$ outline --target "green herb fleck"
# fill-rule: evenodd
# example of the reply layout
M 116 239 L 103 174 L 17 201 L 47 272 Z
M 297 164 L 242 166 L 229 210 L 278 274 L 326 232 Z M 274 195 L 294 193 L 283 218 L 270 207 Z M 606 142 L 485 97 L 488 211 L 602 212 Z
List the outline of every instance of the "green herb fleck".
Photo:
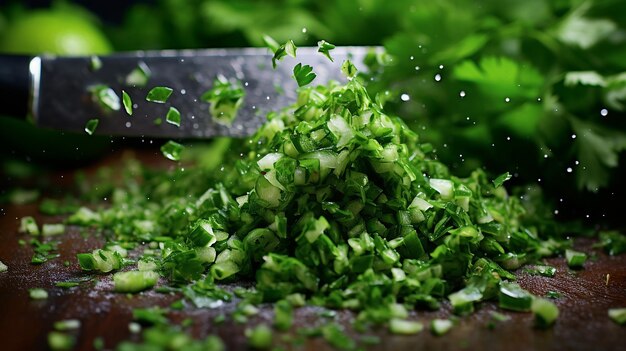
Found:
M 431 321 L 431 329 L 432 333 L 438 336 L 444 335 L 445 334 L 450 330 L 452 329 L 453 325 L 452 321 L 448 319 L 435 319 Z
M 144 62 L 140 61 L 137 67 L 132 70 L 126 77 L 125 81 L 127 85 L 137 87 L 144 87 L 147 83 L 151 75 L 151 72 L 148 66 Z
M 92 135 L 96 129 L 99 123 L 99 120 L 97 119 L 92 119 L 88 120 L 85 126 L 84 130 L 88 135 Z
M 130 116 L 132 116 L 133 112 L 133 106 L 131 98 L 127 92 L 123 90 L 122 91 L 122 97 L 123 105 L 127 114 Z
M 20 226 L 18 232 L 23 233 L 36 236 L 40 234 L 39 228 L 35 220 L 32 216 L 27 216 L 20 219 Z
M 91 56 L 90 59 L 90 70 L 94 72 L 100 70 L 102 67 L 102 63 L 99 57 L 97 56 Z
M 616 308 L 612 309 L 608 309 L 608 316 L 616 323 L 622 325 L 626 324 L 626 308 Z
M 587 259 L 587 255 L 585 253 L 573 250 L 567 249 L 565 253 L 567 263 L 570 268 L 582 268 Z
M 81 327 L 81 323 L 80 320 L 74 319 L 66 319 L 68 320 L 63 320 L 54 322 L 54 329 L 55 329 L 59 331 L 63 331 L 79 329 Z
M 65 231 L 65 226 L 66 225 L 58 223 L 60 224 L 43 224 L 42 227 L 41 233 L 44 237 L 51 236 L 59 235 L 64 233 Z
M 160 149 L 163 155 L 168 159 L 174 161 L 179 161 L 181 157 L 181 154 L 184 149 L 184 146 L 171 140 L 166 143 L 162 145 Z
M 312 72 L 312 68 L 310 65 L 306 65 L 302 66 L 302 64 L 298 63 L 293 70 L 294 77 L 299 87 L 305 86 L 309 84 L 316 78 L 316 74 Z
M 113 275 L 113 279 L 116 292 L 125 293 L 135 293 L 153 287 L 158 280 L 159 274 L 152 271 L 127 271 L 125 272 L 118 272 Z
M 249 345 L 254 348 L 259 349 L 267 349 L 271 347 L 272 343 L 272 337 L 273 337 L 271 329 L 265 324 L 261 324 L 255 327 L 246 329 L 245 334 L 247 338 Z
M 170 107 L 167 113 L 166 117 L 166 121 L 171 124 L 176 125 L 174 126 L 180 127 L 181 120 L 181 116 L 179 111 L 175 108 L 174 107 Z
M 341 69 L 342 73 L 350 80 L 354 78 L 356 75 L 358 71 L 353 63 L 349 60 L 345 60 L 342 64 Z
M 336 46 L 323 40 L 319 41 L 318 40 L 317 46 L 318 44 L 318 52 L 322 53 L 325 57 L 326 56 L 332 63 L 333 59 L 331 56 L 330 53 L 331 50 L 335 49 Z
M 30 298 L 34 300 L 38 300 L 47 299 L 48 297 L 48 292 L 45 290 L 41 288 L 32 288 L 34 289 L 29 289 L 29 294 Z
M 120 99 L 113 89 L 105 85 L 100 84 L 87 88 L 92 95 L 92 100 L 96 103 L 101 107 L 104 112 L 118 111 L 121 107 Z
M 501 186 L 502 186 L 503 183 L 511 179 L 512 177 L 512 175 L 508 172 L 507 172 L 500 175 L 493 180 L 494 187 L 497 188 Z
M 48 345 L 52 351 L 64 351 L 71 350 L 74 346 L 76 341 L 74 336 L 59 332 L 53 331 L 48 333 L 47 337 L 48 341 Z
M 201 100 L 210 103 L 209 111 L 216 122 L 223 124 L 230 125 L 236 117 L 239 109 L 243 103 L 245 96 L 245 91 L 238 80 L 232 82 L 222 75 L 218 75 L 213 83 L 213 87 L 201 95 Z
M 8 270 L 8 266 L 1 261 L 0 262 L 0 273 L 7 272 Z
M 158 86 L 151 89 L 148 93 L 146 97 L 146 101 L 158 103 L 163 103 L 167 102 L 173 91 L 173 89 L 168 87 L 166 87 Z

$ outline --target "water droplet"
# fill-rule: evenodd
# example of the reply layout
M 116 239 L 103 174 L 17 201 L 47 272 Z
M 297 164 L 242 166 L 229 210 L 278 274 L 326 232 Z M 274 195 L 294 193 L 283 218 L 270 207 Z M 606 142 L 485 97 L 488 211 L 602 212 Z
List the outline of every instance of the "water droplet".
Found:
M 439 65 L 439 69 L 443 69 L 445 67 L 443 65 Z
M 270 96 L 266 96 L 266 100 L 270 100 Z
M 420 68 L 419 66 L 415 66 L 415 70 L 417 71 L 421 69 Z
M 507 141 L 510 141 L 512 139 L 510 138 L 512 137 L 508 136 L 506 137 Z
M 579 165 L 579 161 L 577 159 L 575 162 L 575 165 Z
M 548 154 L 544 154 L 544 158 L 548 158 Z
M 441 81 L 442 78 L 440 74 L 436 74 L 434 78 L 436 82 L 437 80 L 437 82 Z
M 510 102 L 510 98 L 508 97 L 506 97 L 505 100 L 506 103 Z
M 607 116 L 608 114 L 608 110 L 606 109 L 601 109 L 600 113 L 602 117 L 603 116 Z
M 401 98 L 402 101 L 406 101 L 405 102 L 410 100 L 410 96 L 409 95 L 405 93 L 406 94 L 402 94 L 400 98 Z
M 460 91 L 460 93 L 459 94 L 461 98 L 465 97 L 466 95 L 465 91 Z
M 307 28 L 305 27 L 302 28 L 302 33 L 306 33 L 307 32 Z
M 249 84 L 249 82 L 245 82 L 244 85 L 245 86 L 247 87 Z
M 577 135 L 576 137 L 576 134 L 572 134 L 571 137 L 572 139 L 576 139 Z
M 543 100 L 539 97 L 538 99 L 537 97 L 537 101 L 540 102 Z
M 566 169 L 567 173 L 570 173 L 574 170 L 570 167 L 569 167 Z
M 410 56 L 410 60 L 414 60 L 414 56 Z
M 132 123 L 128 121 L 129 122 L 126 122 L 125 126 L 127 127 L 125 128 L 130 128 L 132 124 L 130 124 Z
M 557 215 L 558 215 L 559 211 L 558 210 L 554 210 L 554 214 Z

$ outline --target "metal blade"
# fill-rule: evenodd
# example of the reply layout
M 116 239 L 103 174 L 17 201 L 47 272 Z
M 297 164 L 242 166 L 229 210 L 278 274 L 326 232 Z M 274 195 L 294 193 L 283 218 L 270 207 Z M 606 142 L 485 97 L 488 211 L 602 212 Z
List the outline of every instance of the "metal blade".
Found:
M 334 62 L 327 59 L 314 48 L 297 49 L 297 58 L 285 57 L 274 70 L 271 61 L 272 55 L 266 48 L 218 49 L 123 53 L 99 58 L 102 64 L 100 69 L 92 70 L 92 57 L 74 57 L 66 58 L 42 56 L 31 61 L 31 77 L 33 81 L 33 96 L 31 110 L 34 121 L 39 126 L 68 131 L 83 132 L 87 121 L 95 118 L 99 119 L 97 134 L 142 137 L 191 138 L 207 138 L 215 136 L 231 136 L 238 137 L 250 135 L 264 122 L 267 112 L 286 107 L 295 101 L 297 84 L 293 78 L 293 67 L 298 62 L 312 66 L 317 77 L 312 84 L 321 84 L 331 80 L 345 81 L 340 69 L 342 62 L 349 57 L 358 68 L 369 48 L 360 47 L 347 47 L 337 48 L 331 52 Z M 243 104 L 231 126 L 218 123 L 209 114 L 209 104 L 200 100 L 200 96 L 210 88 L 218 74 L 240 81 L 246 93 Z M 135 106 L 133 116 L 127 115 L 123 108 L 107 113 L 93 100 L 88 88 L 101 83 L 112 88 L 120 98 L 122 89 L 129 94 Z M 152 73 L 145 87 L 128 86 L 125 77 L 141 63 L 146 65 Z M 145 101 L 148 90 L 157 86 L 167 86 L 174 90 L 167 103 L 162 104 Z M 181 112 L 181 127 L 166 123 L 155 125 L 155 119 L 160 118 L 165 122 L 165 116 L 171 105 Z

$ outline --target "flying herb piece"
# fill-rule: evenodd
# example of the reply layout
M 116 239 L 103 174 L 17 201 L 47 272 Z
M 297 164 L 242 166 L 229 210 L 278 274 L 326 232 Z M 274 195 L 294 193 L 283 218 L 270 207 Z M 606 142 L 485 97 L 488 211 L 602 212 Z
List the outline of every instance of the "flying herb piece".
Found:
M 64 282 L 59 282 L 55 283 L 56 288 L 57 287 L 66 288 L 70 288 L 75 287 L 80 285 L 80 282 L 72 281 L 62 281 Z
M 179 161 L 181 157 L 182 151 L 184 150 L 184 146 L 171 140 L 166 143 L 162 145 L 160 149 L 163 155 L 168 159 L 174 161 Z
M 146 101 L 157 103 L 163 103 L 167 102 L 173 91 L 173 89 L 168 87 L 159 86 L 151 89 L 148 93 L 146 97 Z
M 297 47 L 293 41 L 294 40 L 288 40 L 285 44 L 281 45 L 274 51 L 274 55 L 272 59 L 272 64 L 274 69 L 276 68 L 277 62 L 287 55 L 291 56 L 291 57 L 295 58 L 296 56 Z M 273 43 L 271 43 L 273 47 Z
M 72 350 L 76 342 L 76 340 L 74 336 L 63 333 L 57 331 L 53 331 L 48 333 L 47 337 L 48 341 L 48 345 L 51 350 L 56 351 L 67 351 Z
M 42 227 L 41 233 L 44 237 L 49 236 L 53 236 L 63 234 L 65 231 L 65 225 L 63 224 L 43 224 Z
M 97 56 L 91 56 L 90 61 L 90 70 L 94 72 L 97 71 L 102 68 L 102 63 L 99 57 Z
M 87 121 L 87 122 L 84 129 L 85 131 L 88 135 L 92 135 L 96 129 L 99 123 L 99 120 L 97 119 L 91 119 Z
M 562 297 L 561 293 L 560 293 L 556 291 L 548 291 L 545 296 L 545 297 L 553 299 L 557 299 Z
M 118 111 L 121 107 L 120 99 L 113 89 L 105 85 L 101 84 L 89 87 L 88 89 L 92 96 L 92 100 L 100 106 L 103 112 L 107 113 L 113 111 Z
M 131 98 L 127 92 L 123 90 L 122 91 L 122 99 L 123 103 L 126 113 L 130 116 L 132 116 L 133 110 L 132 102 Z
M 505 173 L 500 175 L 493 180 L 494 187 L 497 188 L 501 186 L 502 186 L 503 183 L 511 179 L 512 177 L 512 175 L 508 172 Z
M 501 308 L 516 311 L 529 311 L 531 308 L 533 297 L 530 293 L 523 289 L 516 283 L 502 281 L 500 284 L 499 295 L 499 305 Z
M 336 46 L 323 40 L 319 41 L 318 40 L 317 46 L 318 44 L 318 52 L 322 53 L 325 56 L 332 62 L 333 62 L 333 58 L 331 57 L 330 52 L 331 50 L 335 49 Z
M 280 44 L 274 39 L 268 35 L 264 34 L 262 37 L 262 39 L 265 45 L 266 46 L 274 53 L 280 48 Z
M 272 344 L 272 331 L 266 324 L 261 324 L 253 328 L 249 328 L 245 330 L 245 334 L 247 338 L 249 344 L 252 348 L 261 349 L 269 349 Z
M 162 119 L 160 118 L 155 118 L 153 122 L 155 126 L 156 125 L 158 126 L 162 124 Z
M 452 321 L 448 319 L 435 319 L 431 321 L 431 329 L 432 333 L 438 336 L 444 335 L 445 334 L 450 330 L 452 329 L 453 325 Z
M 144 62 L 140 61 L 137 67 L 132 70 L 126 77 L 125 81 L 128 86 L 139 87 L 145 87 L 151 75 L 151 72 L 148 66 Z
M 201 95 L 201 100 L 210 104 L 209 110 L 214 120 L 221 124 L 230 125 L 236 117 L 239 109 L 243 103 L 245 96 L 245 91 L 239 81 L 233 82 L 229 81 L 224 75 L 218 75 L 213 83 L 213 87 Z
M 29 289 L 29 294 L 30 298 L 34 300 L 38 300 L 47 299 L 48 297 L 48 292 L 45 290 L 41 288 L 32 288 L 34 289 Z
M 114 251 L 101 249 L 97 249 L 90 253 L 85 253 L 77 254 L 78 263 L 82 269 L 87 271 L 96 270 L 105 273 L 115 270 L 120 269 L 122 265 L 123 258 L 119 251 Z
M 157 283 L 159 275 L 153 271 L 127 271 L 125 272 L 118 272 L 113 275 L 114 286 L 116 292 L 125 293 L 136 293 L 153 287 Z
M 10 191 L 8 195 L 8 199 L 11 204 L 17 205 L 21 205 L 31 203 L 37 200 L 40 194 L 38 190 L 34 189 L 27 189 L 15 188 Z
M 341 68 L 341 72 L 350 80 L 352 80 L 356 75 L 358 71 L 353 63 L 349 60 L 345 60 L 342 64 Z
M 330 345 L 338 349 L 343 350 L 351 350 L 355 349 L 356 345 L 355 341 L 351 337 L 346 334 L 341 326 L 336 323 L 330 323 L 322 326 L 320 330 L 323 337 Z
M 20 222 L 19 233 L 22 233 L 31 235 L 36 236 L 40 234 L 39 228 L 35 220 L 32 216 L 27 216 L 22 218 L 21 218 Z
M 567 263 L 570 268 L 582 268 L 587 259 L 587 255 L 585 253 L 576 251 L 574 250 L 568 249 L 565 251 L 565 255 Z
M 536 265 L 536 266 L 526 269 L 526 271 L 530 274 L 534 275 L 538 275 L 546 277 L 553 277 L 556 273 L 556 268 L 551 266 L 545 265 Z
M 299 87 L 305 86 L 309 84 L 316 78 L 316 74 L 312 72 L 312 67 L 308 65 L 301 66 L 303 64 L 299 63 L 293 68 L 294 77 L 296 80 Z
M 545 328 L 549 327 L 554 324 L 559 315 L 559 311 L 557 307 L 553 302 L 543 299 L 539 298 L 535 298 L 532 303 L 531 310 L 535 317 L 535 325 L 540 328 Z
M 7 272 L 8 270 L 8 266 L 1 261 L 0 262 L 0 273 Z
M 175 108 L 174 107 L 170 107 L 167 113 L 166 117 L 166 121 L 171 124 L 176 125 L 174 126 L 180 127 L 181 120 L 181 116 L 179 111 Z
M 279 330 L 288 330 L 291 326 L 293 322 L 293 316 L 292 314 L 293 310 L 292 306 L 287 300 L 282 300 L 277 302 L 274 306 L 274 326 Z
M 608 316 L 616 323 L 622 325 L 626 324 L 626 308 L 617 308 L 613 309 L 609 309 L 608 312 Z

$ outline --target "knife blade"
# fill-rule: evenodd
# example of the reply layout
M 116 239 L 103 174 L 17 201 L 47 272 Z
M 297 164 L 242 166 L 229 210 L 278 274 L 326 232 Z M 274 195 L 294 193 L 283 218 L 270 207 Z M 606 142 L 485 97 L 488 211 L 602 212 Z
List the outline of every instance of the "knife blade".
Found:
M 93 119 L 100 120 L 95 133 L 116 136 L 175 138 L 208 138 L 216 136 L 244 137 L 251 134 L 263 123 L 268 112 L 289 106 L 297 97 L 297 84 L 293 77 L 293 68 L 296 63 L 312 66 L 317 76 L 312 84 L 322 84 L 331 80 L 346 81 L 341 72 L 342 62 L 349 57 L 359 70 L 364 57 L 371 48 L 359 47 L 338 47 L 332 51 L 333 63 L 312 47 L 302 47 L 297 49 L 297 58 L 285 57 L 274 70 L 272 66 L 272 54 L 266 48 L 178 50 L 129 52 L 98 57 L 100 69 L 92 68 L 94 57 L 59 57 L 43 55 L 16 60 L 27 63 L 29 85 L 19 81 L 25 76 L 6 64 L 0 65 L 0 83 L 3 96 L 13 104 L 18 103 L 21 98 L 17 90 L 27 87 L 29 99 L 27 107 L 30 118 L 37 126 L 66 131 L 83 132 L 87 121 Z M 216 121 L 209 112 L 209 103 L 200 100 L 201 95 L 212 87 L 214 81 L 218 75 L 239 81 L 245 92 L 244 101 L 231 124 Z M 89 88 L 98 85 L 109 86 L 122 101 L 122 90 L 128 93 L 133 103 L 133 113 L 130 117 L 122 107 L 113 111 L 104 111 L 94 100 Z M 174 90 L 166 103 L 147 102 L 145 98 L 150 88 L 164 85 Z M 145 86 L 128 84 L 126 77 L 139 66 L 149 69 L 151 73 Z M 155 124 L 156 119 L 164 120 L 170 106 L 180 111 L 181 117 L 180 127 L 167 123 Z M 2 80 L 11 80 L 13 88 L 8 87 Z M 8 62 L 6 55 L 0 61 Z

